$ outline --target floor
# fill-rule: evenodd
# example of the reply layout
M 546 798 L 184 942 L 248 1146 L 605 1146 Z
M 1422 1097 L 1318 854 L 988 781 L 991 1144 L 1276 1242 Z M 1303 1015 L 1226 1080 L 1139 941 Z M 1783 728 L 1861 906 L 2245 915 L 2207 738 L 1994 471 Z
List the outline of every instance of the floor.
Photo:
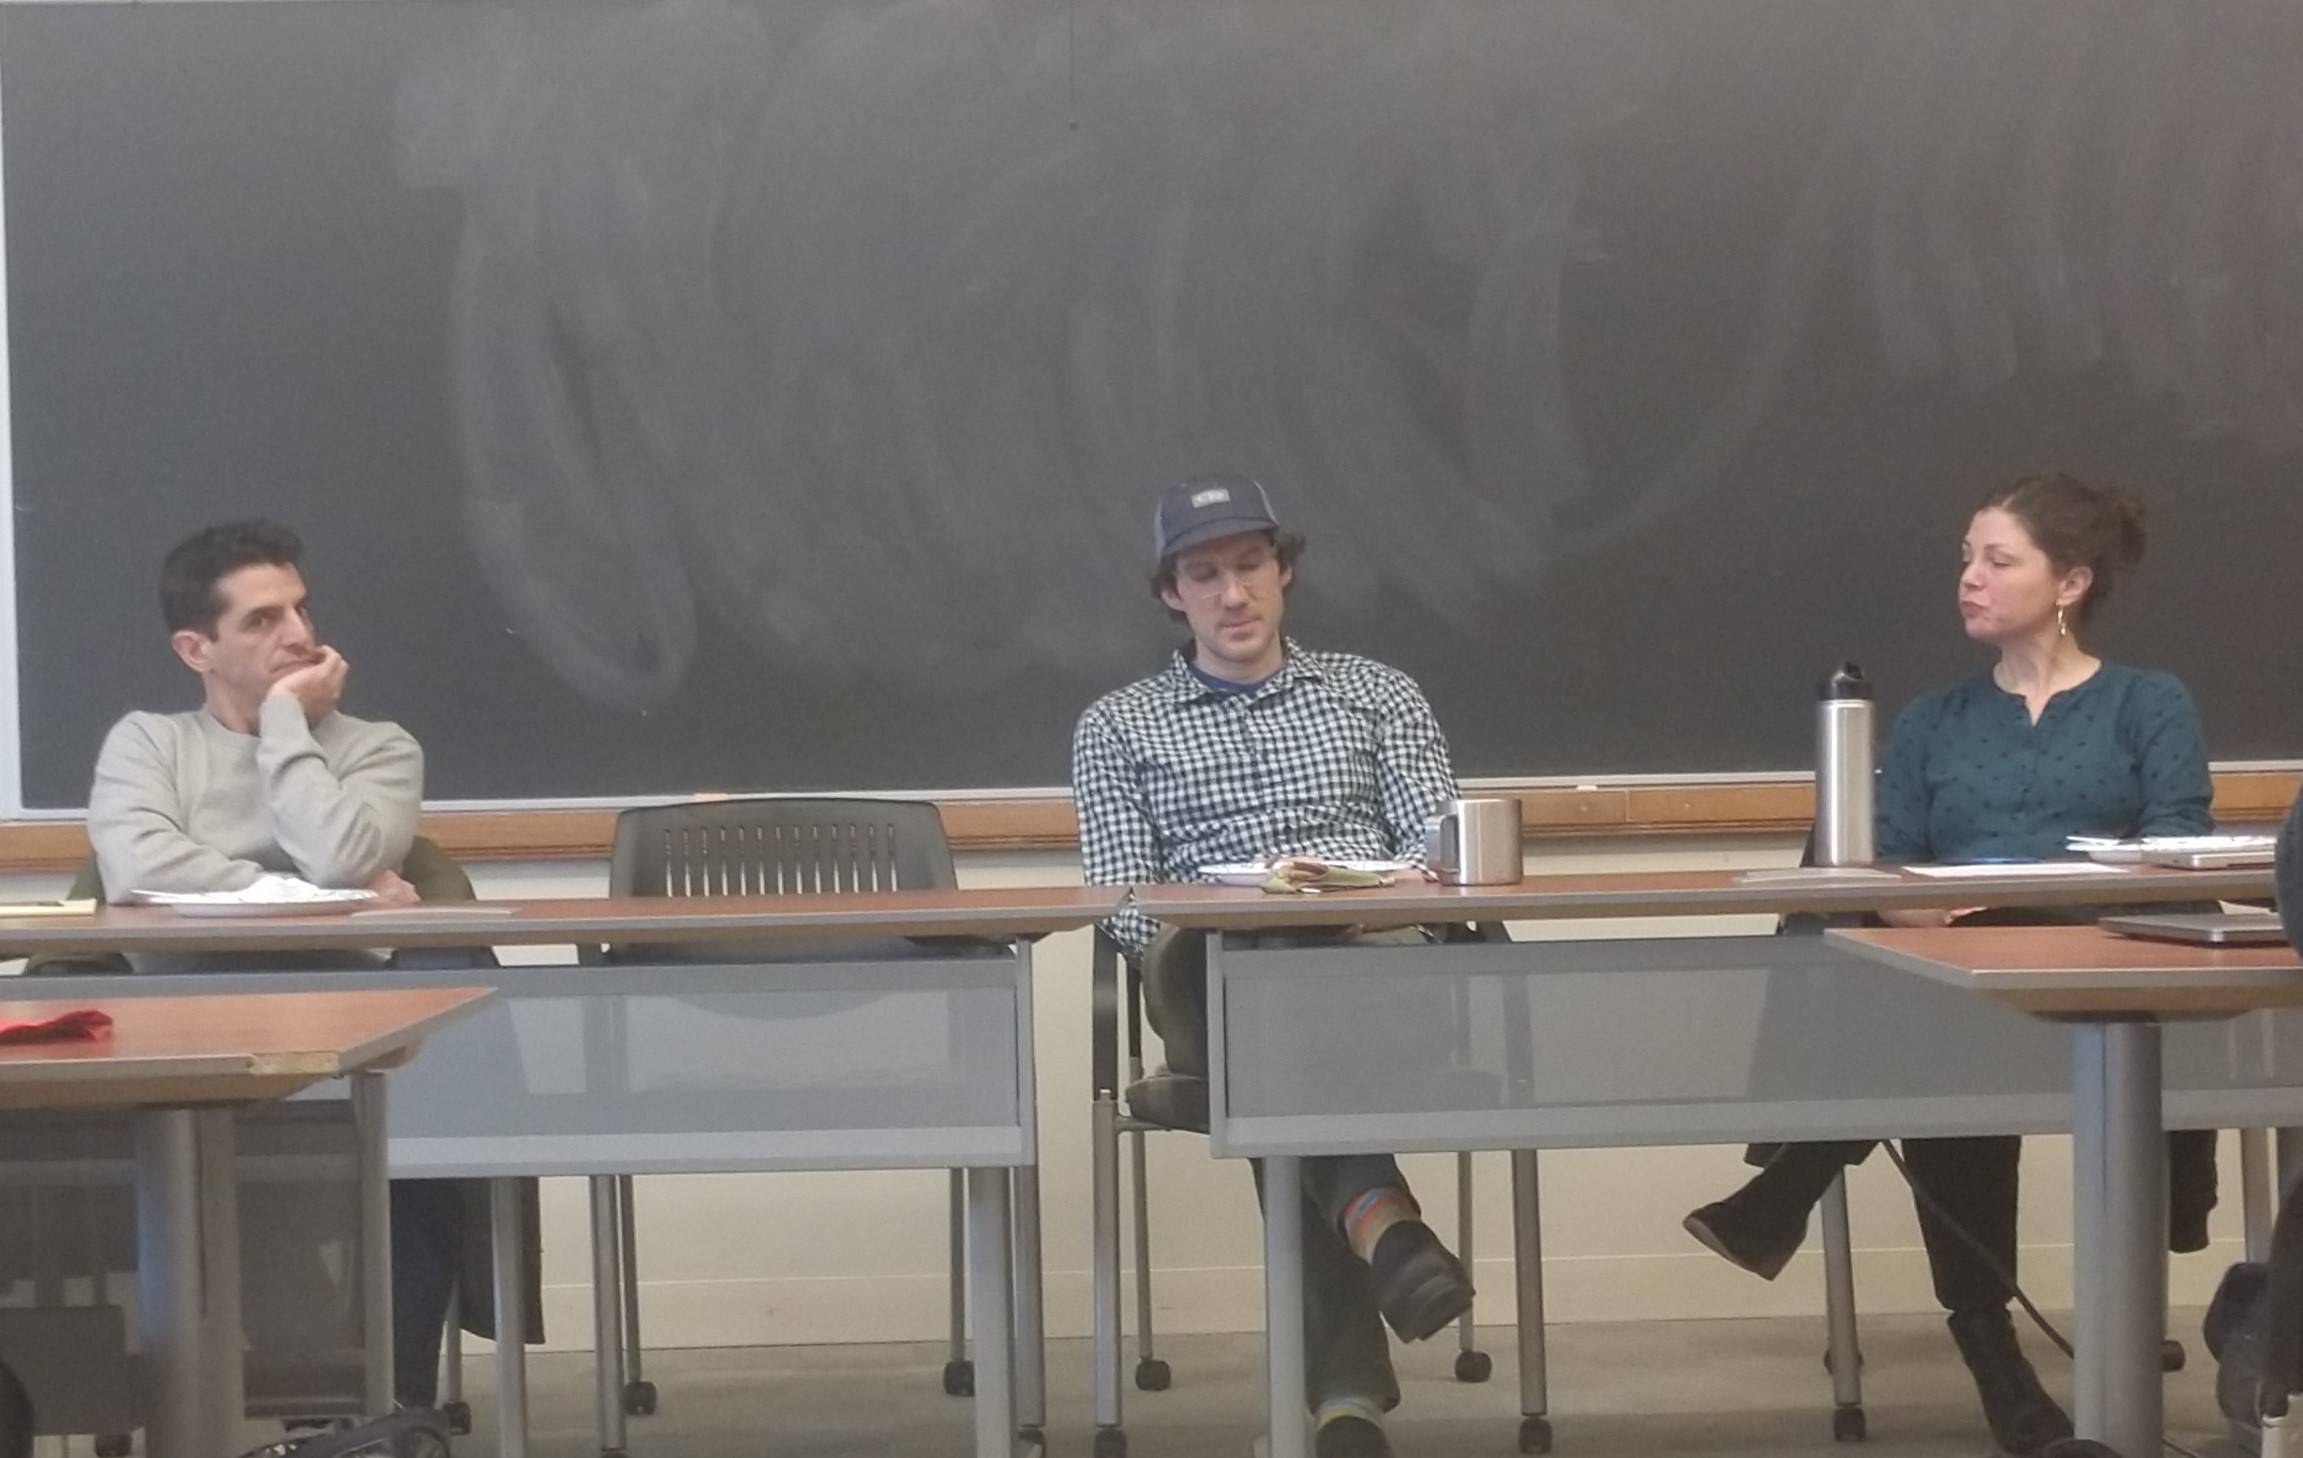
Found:
M 1980 1458 L 1993 1450 L 1967 1379 L 1938 1318 L 1873 1316 L 1863 1322 L 1868 1440 L 1858 1451 L 1834 1443 L 1820 1321 L 1777 1319 L 1567 1325 L 1553 1330 L 1550 1354 L 1551 1417 L 1559 1455 L 1815 1458 Z M 941 1346 L 916 1345 L 666 1351 L 648 1356 L 645 1373 L 659 1387 L 660 1412 L 630 1421 L 628 1451 L 637 1458 L 842 1458 L 875 1454 L 959 1458 L 972 1450 L 967 1405 L 940 1391 Z M 1164 1393 L 1125 1392 L 1130 1458 L 1182 1458 L 1224 1453 L 1247 1456 L 1260 1423 L 1259 1340 L 1249 1336 L 1194 1336 L 1163 1344 L 1174 1382 Z M 1394 1444 L 1403 1458 L 1515 1453 L 1518 1418 L 1512 1333 L 1499 1328 L 1481 1335 L 1494 1363 L 1493 1380 L 1476 1386 L 1453 1380 L 1454 1343 L 1444 1340 L 1401 1355 L 1404 1404 L 1391 1420 Z M 541 1354 L 530 1363 L 534 1458 L 579 1458 L 596 1453 L 590 1361 L 586 1354 Z M 2185 1341 L 2191 1361 L 2166 1387 L 2170 1437 L 2203 1458 L 2235 1458 L 2213 1403 L 2213 1367 L 2198 1339 L 2198 1312 L 2177 1312 L 2171 1330 Z M 1050 1345 L 1048 1454 L 1091 1458 L 1089 1347 L 1062 1340 Z M 492 1452 L 489 1366 L 477 1359 L 467 1368 L 477 1431 L 457 1445 L 468 1456 Z M 2069 1363 L 2029 1330 L 2024 1341 L 2052 1392 L 2068 1396 Z

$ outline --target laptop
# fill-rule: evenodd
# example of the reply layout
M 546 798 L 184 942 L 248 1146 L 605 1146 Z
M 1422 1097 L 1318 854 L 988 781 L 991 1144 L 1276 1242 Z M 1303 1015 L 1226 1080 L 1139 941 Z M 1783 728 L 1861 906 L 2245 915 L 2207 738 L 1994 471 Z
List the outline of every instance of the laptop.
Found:
M 2168 867 L 2200 870 L 2266 867 L 2275 864 L 2275 851 L 2268 846 L 2213 850 L 2147 851 L 2140 857 L 2144 863 Z
M 2278 914 L 2255 912 L 2251 913 L 2170 913 L 2115 916 L 2101 919 L 2098 924 L 2103 929 L 2120 935 L 2148 939 L 2218 946 L 2279 944 L 2287 941 L 2282 920 Z

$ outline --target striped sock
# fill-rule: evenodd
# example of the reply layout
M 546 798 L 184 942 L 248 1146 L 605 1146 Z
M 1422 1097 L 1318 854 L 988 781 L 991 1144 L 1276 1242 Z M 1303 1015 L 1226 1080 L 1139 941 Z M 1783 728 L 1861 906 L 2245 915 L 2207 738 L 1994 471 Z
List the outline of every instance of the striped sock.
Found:
M 1364 1261 L 1371 1261 L 1374 1250 L 1384 1234 L 1396 1224 L 1420 1219 L 1420 1208 L 1408 1191 L 1395 1187 L 1377 1187 L 1355 1197 L 1342 1212 L 1340 1227 L 1349 1247 Z
M 1327 1398 L 1320 1402 L 1315 1412 L 1315 1427 L 1322 1427 L 1341 1418 L 1358 1418 L 1380 1429 L 1383 1425 L 1384 1412 L 1382 1404 L 1375 1399 L 1361 1396 Z

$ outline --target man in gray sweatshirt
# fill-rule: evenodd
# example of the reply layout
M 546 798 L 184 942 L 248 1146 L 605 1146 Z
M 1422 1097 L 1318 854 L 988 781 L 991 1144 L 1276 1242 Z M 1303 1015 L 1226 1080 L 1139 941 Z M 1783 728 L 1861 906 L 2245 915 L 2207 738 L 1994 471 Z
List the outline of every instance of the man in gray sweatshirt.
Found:
M 398 725 L 355 719 L 337 709 L 348 671 L 344 657 L 315 636 L 295 533 L 273 522 L 254 521 L 207 527 L 178 544 L 163 562 L 159 595 L 173 650 L 203 685 L 203 707 L 180 713 L 130 712 L 110 730 L 97 761 L 87 826 L 108 898 L 120 902 L 139 890 L 190 892 L 243 889 L 268 872 L 294 876 L 326 888 L 372 888 L 388 903 L 413 901 L 413 893 L 397 873 L 417 829 L 422 789 L 422 751 Z
M 111 729 L 98 757 L 87 826 L 108 899 L 121 902 L 139 889 L 190 892 L 244 889 L 266 874 L 290 875 L 326 888 L 372 888 L 386 904 L 412 904 L 416 894 L 398 873 L 419 826 L 423 754 L 413 737 L 395 724 L 356 719 L 338 710 L 348 671 L 345 659 L 315 636 L 296 533 L 277 523 L 259 520 L 206 527 L 172 548 L 162 565 L 159 595 L 172 649 L 202 683 L 203 707 L 179 713 L 130 712 Z M 394 1181 L 391 1193 L 396 1391 L 404 1404 L 432 1405 L 441 1332 L 457 1269 L 461 1202 L 453 1181 Z M 212 959 L 177 960 L 164 970 L 222 970 Z

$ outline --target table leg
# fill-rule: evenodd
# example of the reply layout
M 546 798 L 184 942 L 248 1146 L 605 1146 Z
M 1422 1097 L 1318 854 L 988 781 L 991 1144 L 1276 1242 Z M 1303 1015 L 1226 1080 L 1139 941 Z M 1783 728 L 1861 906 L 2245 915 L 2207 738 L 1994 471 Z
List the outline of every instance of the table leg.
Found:
M 201 1225 L 204 1373 L 209 1406 L 208 1419 L 220 1445 L 213 1451 L 230 1454 L 242 1451 L 241 1433 L 246 1411 L 244 1371 L 246 1344 L 242 1315 L 241 1241 L 238 1217 L 237 1111 L 229 1107 L 212 1107 L 198 1111 L 201 1170 Z
M 1295 1157 L 1269 1157 L 1263 1166 L 1266 1297 L 1267 1424 L 1269 1458 L 1308 1458 L 1308 1440 L 1305 1382 L 1304 1280 L 1302 1262 L 1302 1205 L 1301 1160 Z
M 968 1287 L 974 1336 L 976 1458 L 1012 1458 L 1016 1445 L 1012 1355 L 1010 1187 L 1010 1171 L 1003 1167 L 980 1167 L 967 1170 L 969 1260 Z
M 1120 1289 L 1120 1204 L 1118 1108 L 1114 1095 L 1107 1091 L 1098 1092 L 1091 1113 L 1091 1170 L 1093 1225 L 1092 1286 L 1093 1418 L 1098 1434 L 1099 1454 L 1115 1442 L 1100 1435 L 1117 1430 L 1122 1422 L 1120 1331 L 1122 1319 Z
M 2074 1026 L 2075 1263 L 2077 1271 L 2075 1428 L 2079 1437 L 2101 1442 L 2127 1458 L 2151 1458 L 2160 1451 L 2163 1435 L 2161 1348 L 2165 1333 L 2166 1269 L 2166 1149 L 2162 1118 L 2161 1034 L 2155 1021 L 2086 1022 Z
M 1519 1342 L 1518 1379 L 1523 1435 L 1544 1440 L 1537 1447 L 1522 1445 L 1522 1451 L 1549 1451 L 1547 1335 L 1541 1248 L 1541 1206 L 1538 1152 L 1524 1149 L 1510 1152 L 1513 1189 L 1515 1288 L 1515 1319 Z
M 362 1239 L 360 1267 L 365 1409 L 371 1415 L 392 1412 L 397 1395 L 394 1365 L 391 1220 L 385 1076 L 373 1070 L 354 1075 L 349 1086 L 358 1149 Z
M 1015 1385 L 1018 1429 L 1026 1439 L 1039 1440 L 1046 1425 L 1046 1375 L 1039 1169 L 1028 1164 L 1013 1169 L 1014 1216 L 1015 1344 Z
M 525 1352 L 527 1320 L 524 1234 L 521 1213 L 521 1184 L 518 1178 L 501 1177 L 490 1180 L 491 1234 L 496 1338 L 498 1458 L 527 1458 L 528 1410 Z
M 618 1458 L 626 1449 L 627 1437 L 623 1398 L 622 1291 L 620 1229 L 617 1208 L 617 1177 L 612 1175 L 589 1176 L 595 1320 L 595 1383 L 597 1443 L 603 1458 Z
M 136 1113 L 138 1283 L 139 1331 L 145 1363 L 152 1376 L 153 1402 L 146 1435 L 146 1451 L 170 1454 L 231 1453 L 244 1410 L 238 1280 L 238 1237 L 231 1109 L 152 1108 Z

